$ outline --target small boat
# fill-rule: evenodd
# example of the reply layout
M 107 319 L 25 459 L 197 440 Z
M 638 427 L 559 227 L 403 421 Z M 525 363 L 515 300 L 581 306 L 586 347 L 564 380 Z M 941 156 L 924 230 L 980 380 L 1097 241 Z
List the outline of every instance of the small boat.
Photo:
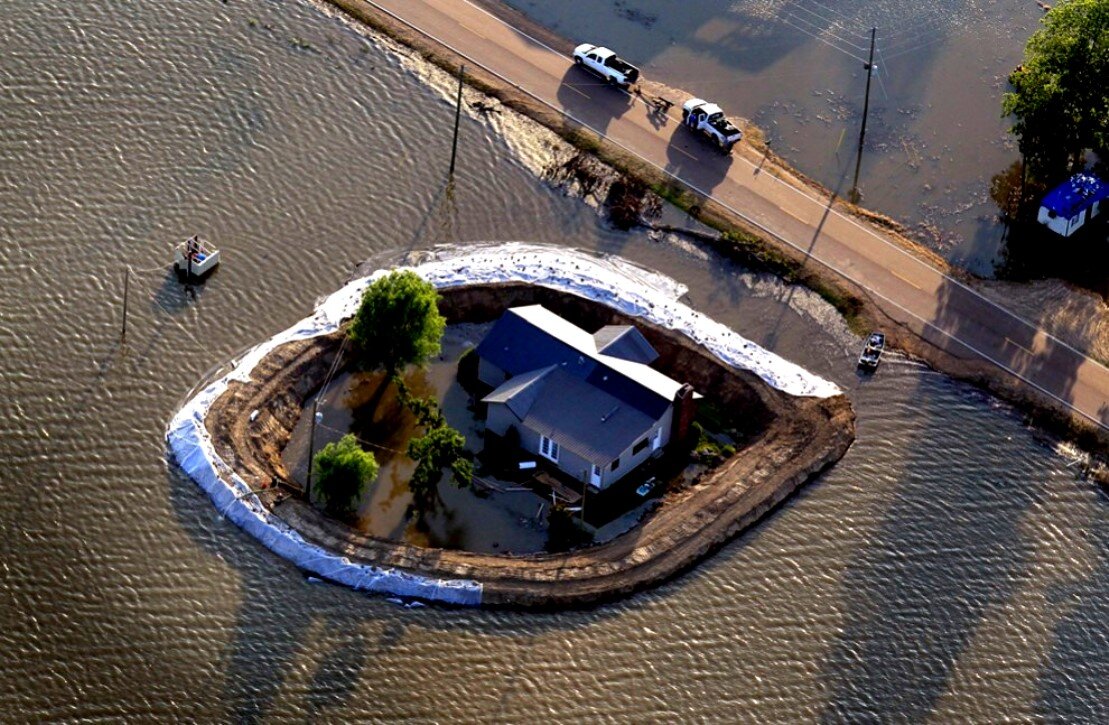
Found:
M 220 251 L 209 243 L 194 235 L 174 248 L 174 268 L 179 275 L 188 278 L 200 278 L 208 274 L 220 263 Z
M 868 337 L 858 361 L 858 366 L 866 370 L 871 371 L 876 370 L 879 364 L 881 356 L 885 346 L 885 337 L 883 333 L 877 332 L 872 332 Z

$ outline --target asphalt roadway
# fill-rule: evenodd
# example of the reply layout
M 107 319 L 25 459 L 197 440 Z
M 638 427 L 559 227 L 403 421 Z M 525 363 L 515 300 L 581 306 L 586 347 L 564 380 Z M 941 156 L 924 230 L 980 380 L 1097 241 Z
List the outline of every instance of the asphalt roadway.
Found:
M 898 246 L 879 229 L 837 210 L 828 196 L 784 182 L 741 155 L 726 156 L 682 128 L 677 105 L 666 115 L 574 66 L 569 57 L 465 0 L 374 0 L 368 3 L 421 33 L 658 168 L 864 289 L 887 315 L 950 354 L 965 359 L 980 357 L 1109 432 L 1109 369 Z M 603 39 L 582 39 L 601 44 Z

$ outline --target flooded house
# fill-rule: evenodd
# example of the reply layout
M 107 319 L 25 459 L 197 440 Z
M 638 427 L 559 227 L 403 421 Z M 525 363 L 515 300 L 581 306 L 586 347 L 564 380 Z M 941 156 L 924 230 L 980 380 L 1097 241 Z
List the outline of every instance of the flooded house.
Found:
M 1043 199 L 1038 214 L 1038 221 L 1053 231 L 1065 237 L 1071 236 L 1089 220 L 1099 215 L 1102 203 L 1109 195 L 1109 185 L 1098 177 L 1087 173 L 1081 173 L 1075 175 L 1048 193 Z
M 508 309 L 477 347 L 479 380 L 494 389 L 482 399 L 488 406 L 486 430 L 504 438 L 515 427 L 522 449 L 548 460 L 562 472 L 598 490 L 605 489 L 672 444 L 686 439 L 694 416 L 696 394 L 690 385 L 682 383 L 649 366 L 659 355 L 634 325 L 609 325 L 591 334 L 538 304 Z

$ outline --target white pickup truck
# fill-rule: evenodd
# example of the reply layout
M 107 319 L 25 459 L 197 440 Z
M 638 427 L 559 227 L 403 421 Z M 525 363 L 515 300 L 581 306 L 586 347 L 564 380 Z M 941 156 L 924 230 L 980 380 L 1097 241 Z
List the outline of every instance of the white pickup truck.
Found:
M 626 89 L 633 85 L 638 79 L 640 70 L 620 58 L 612 50 L 590 44 L 581 44 L 574 49 L 573 56 L 573 62 L 597 74 L 608 82 Z
M 717 105 L 698 98 L 693 98 L 683 104 L 682 115 L 683 122 L 689 129 L 702 134 L 712 141 L 724 152 L 730 152 L 732 148 L 742 137 L 742 132 L 727 119 L 722 109 Z

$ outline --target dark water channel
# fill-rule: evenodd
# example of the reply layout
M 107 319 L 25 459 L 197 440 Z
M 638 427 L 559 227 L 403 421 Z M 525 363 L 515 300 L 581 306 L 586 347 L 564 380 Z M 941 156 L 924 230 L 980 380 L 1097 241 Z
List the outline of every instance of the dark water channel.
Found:
M 750 118 L 768 133 L 774 149 L 810 177 L 845 194 L 853 178 L 865 90 L 871 27 L 876 27 L 876 73 L 872 82 L 866 142 L 859 184 L 866 206 L 908 224 L 916 237 L 952 261 L 988 277 L 1004 259 L 1004 232 L 997 205 L 989 196 L 991 177 L 1003 173 L 1019 156 L 999 107 L 1008 74 L 1021 61 L 1024 44 L 1037 27 L 1043 10 L 1032 0 L 909 2 L 898 0 L 829 2 L 821 0 L 688 0 L 678 3 L 661 0 L 568 1 L 504 0 L 509 5 L 574 42 L 592 42 L 612 47 L 642 68 L 644 75 L 715 101 L 734 114 Z
M 9 720 L 219 720 L 606 721 L 1017 720 L 1109 721 L 1109 502 L 1093 484 L 1076 479 L 1071 460 L 1023 426 L 1019 415 L 965 385 L 895 357 L 870 381 L 854 376 L 857 338 L 813 295 L 728 265 L 693 246 L 613 231 L 588 207 L 542 185 L 486 126 L 467 118 L 453 205 L 442 195 L 452 109 L 396 58 L 309 6 L 289 1 L 162 3 L 60 3 L 25 0 L 0 13 L 0 352 L 0 701 Z M 688 285 L 690 304 L 848 389 L 859 415 L 858 440 L 842 462 L 703 565 L 656 589 L 598 610 L 544 615 L 399 608 L 385 601 L 310 581 L 220 517 L 199 490 L 164 460 L 163 428 L 192 384 L 238 351 L 294 323 L 366 257 L 387 261 L 436 243 L 522 239 L 623 255 Z M 224 267 L 191 299 L 161 271 L 135 273 L 126 345 L 120 345 L 122 266 L 165 269 L 169 244 L 200 231 L 225 249 Z M 419 107 L 408 125 L 391 121 Z

